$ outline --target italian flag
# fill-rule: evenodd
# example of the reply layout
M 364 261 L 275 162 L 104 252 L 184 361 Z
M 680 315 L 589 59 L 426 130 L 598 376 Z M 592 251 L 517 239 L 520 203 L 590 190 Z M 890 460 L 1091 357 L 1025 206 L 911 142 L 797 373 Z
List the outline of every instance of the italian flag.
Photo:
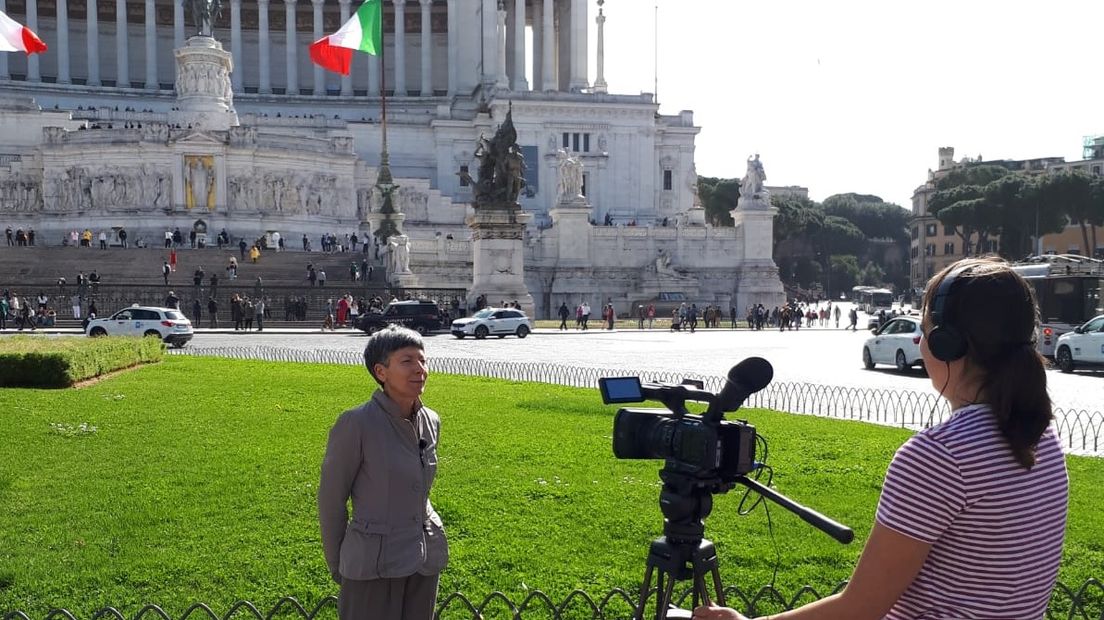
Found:
M 33 32 L 12 19 L 0 10 L 0 52 L 23 52 L 29 55 L 46 51 L 48 46 Z
M 362 51 L 372 55 L 378 55 L 382 46 L 382 0 L 365 0 L 358 9 L 355 15 L 334 34 L 322 38 L 310 45 L 309 54 L 314 63 L 328 70 L 348 76 L 354 50 Z

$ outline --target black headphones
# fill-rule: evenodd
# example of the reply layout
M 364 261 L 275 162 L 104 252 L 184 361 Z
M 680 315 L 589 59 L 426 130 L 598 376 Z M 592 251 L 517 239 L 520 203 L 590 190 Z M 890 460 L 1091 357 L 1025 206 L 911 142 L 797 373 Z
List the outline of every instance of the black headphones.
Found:
M 951 295 L 953 287 L 959 277 L 971 269 L 973 265 L 967 265 L 956 268 L 946 275 L 940 283 L 932 299 L 932 308 L 930 313 L 932 328 L 927 334 L 928 346 L 933 356 L 940 361 L 949 362 L 962 358 L 966 354 L 968 347 L 967 340 L 955 326 L 949 322 L 946 311 L 948 299 Z

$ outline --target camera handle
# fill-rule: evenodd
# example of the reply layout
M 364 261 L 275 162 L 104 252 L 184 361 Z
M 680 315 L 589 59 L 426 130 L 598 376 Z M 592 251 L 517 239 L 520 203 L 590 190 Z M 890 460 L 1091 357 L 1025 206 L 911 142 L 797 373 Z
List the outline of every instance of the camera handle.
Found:
M 745 476 L 736 477 L 735 482 L 743 485 L 791 512 L 812 526 L 822 531 L 841 543 L 847 544 L 853 541 L 854 533 L 850 528 L 790 499 L 782 494 Z

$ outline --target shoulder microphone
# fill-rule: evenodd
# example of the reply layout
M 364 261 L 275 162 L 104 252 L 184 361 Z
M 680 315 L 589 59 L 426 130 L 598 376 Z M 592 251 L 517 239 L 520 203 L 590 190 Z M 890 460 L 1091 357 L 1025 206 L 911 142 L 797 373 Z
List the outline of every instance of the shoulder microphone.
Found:
M 711 404 L 702 418 L 706 422 L 718 422 L 724 412 L 737 410 L 750 395 L 766 387 L 773 378 L 773 368 L 769 361 L 760 357 L 750 357 L 731 368 L 728 374 L 726 383 Z

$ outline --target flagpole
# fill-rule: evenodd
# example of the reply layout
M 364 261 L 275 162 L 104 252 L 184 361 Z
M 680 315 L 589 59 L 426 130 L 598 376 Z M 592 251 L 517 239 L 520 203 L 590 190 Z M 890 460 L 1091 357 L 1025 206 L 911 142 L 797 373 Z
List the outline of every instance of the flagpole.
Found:
M 385 48 L 382 5 L 380 17 L 380 42 L 379 57 L 380 61 L 381 113 L 381 147 L 380 162 L 376 184 L 383 198 L 379 213 L 384 216 L 379 223 L 379 228 L 373 232 L 377 239 L 377 246 L 387 243 L 390 237 L 400 232 L 392 216 L 395 212 L 392 200 L 392 194 L 396 188 L 390 168 L 387 137 L 386 76 Z

